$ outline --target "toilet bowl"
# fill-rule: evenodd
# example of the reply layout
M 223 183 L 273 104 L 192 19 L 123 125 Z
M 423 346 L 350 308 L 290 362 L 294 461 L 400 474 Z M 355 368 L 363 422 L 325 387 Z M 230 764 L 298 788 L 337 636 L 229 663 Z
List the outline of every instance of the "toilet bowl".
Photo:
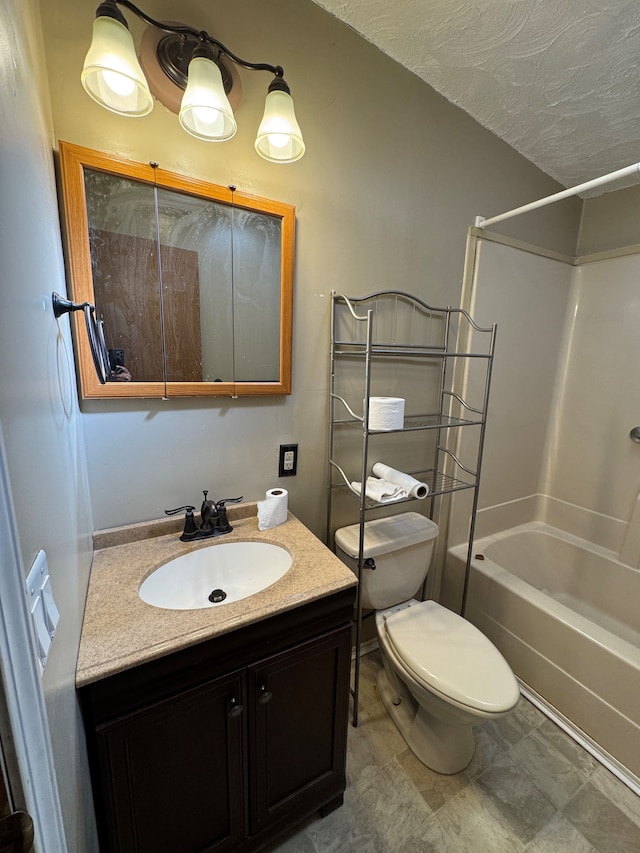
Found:
M 361 580 L 363 608 L 376 610 L 376 629 L 384 665 L 378 676 L 377 685 L 383 704 L 412 751 L 426 766 L 442 774 L 457 773 L 466 767 L 474 754 L 475 744 L 472 726 L 511 713 L 519 700 L 519 686 L 509 666 L 495 646 L 471 623 L 433 601 L 418 601 L 414 597 L 426 578 L 438 529 L 435 523 L 415 512 L 393 516 L 364 524 L 364 558 L 373 561 L 376 570 L 365 569 Z M 335 538 L 338 556 L 357 573 L 360 533 L 359 524 L 336 530 Z
M 504 716 L 514 709 L 519 699 L 519 687 L 511 669 L 496 648 L 475 626 L 433 601 L 413 601 L 376 613 L 376 627 L 384 664 L 377 681 L 382 702 L 411 749 L 425 765 L 442 774 L 458 773 L 468 765 L 476 751 L 472 726 Z

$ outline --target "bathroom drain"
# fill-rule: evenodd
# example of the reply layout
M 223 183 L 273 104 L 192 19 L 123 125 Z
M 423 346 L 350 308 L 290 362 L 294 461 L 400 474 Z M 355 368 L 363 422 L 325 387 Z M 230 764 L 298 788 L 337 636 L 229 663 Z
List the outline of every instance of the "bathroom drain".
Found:
M 225 600 L 228 594 L 221 589 L 215 589 L 208 595 L 208 600 L 212 603 L 219 603 Z

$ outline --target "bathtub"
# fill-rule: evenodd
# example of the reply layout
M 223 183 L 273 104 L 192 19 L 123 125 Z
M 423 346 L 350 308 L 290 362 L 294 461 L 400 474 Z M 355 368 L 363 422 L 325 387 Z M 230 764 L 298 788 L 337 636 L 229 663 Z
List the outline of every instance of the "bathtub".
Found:
M 640 793 L 640 571 L 619 563 L 615 554 L 540 522 L 533 522 L 475 541 L 465 616 L 485 633 L 502 652 L 523 685 L 524 692 L 637 792 Z M 447 569 L 463 576 L 468 546 L 460 545 L 449 550 Z

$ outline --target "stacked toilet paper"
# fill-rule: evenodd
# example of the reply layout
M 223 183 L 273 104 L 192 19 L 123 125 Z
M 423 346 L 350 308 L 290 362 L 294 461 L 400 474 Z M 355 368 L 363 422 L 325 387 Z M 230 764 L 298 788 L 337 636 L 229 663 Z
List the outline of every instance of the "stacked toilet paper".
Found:
M 386 431 L 402 429 L 404 422 L 404 415 L 405 401 L 403 398 L 391 397 L 374 397 L 369 398 L 369 429 L 377 431 Z
M 272 488 L 266 492 L 265 501 L 258 501 L 257 507 L 258 511 L 258 530 L 266 530 L 275 527 L 287 521 L 288 513 L 288 492 L 281 488 Z

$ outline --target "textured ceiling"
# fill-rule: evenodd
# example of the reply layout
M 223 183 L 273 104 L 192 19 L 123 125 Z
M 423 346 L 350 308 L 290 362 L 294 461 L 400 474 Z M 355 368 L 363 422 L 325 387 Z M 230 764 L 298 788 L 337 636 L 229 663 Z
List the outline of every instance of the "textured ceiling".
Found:
M 472 3 L 450 0 L 314 0 L 427 83 L 567 188 L 640 161 L 640 0 L 476 0 Z M 629 179 L 604 190 L 637 182 Z

